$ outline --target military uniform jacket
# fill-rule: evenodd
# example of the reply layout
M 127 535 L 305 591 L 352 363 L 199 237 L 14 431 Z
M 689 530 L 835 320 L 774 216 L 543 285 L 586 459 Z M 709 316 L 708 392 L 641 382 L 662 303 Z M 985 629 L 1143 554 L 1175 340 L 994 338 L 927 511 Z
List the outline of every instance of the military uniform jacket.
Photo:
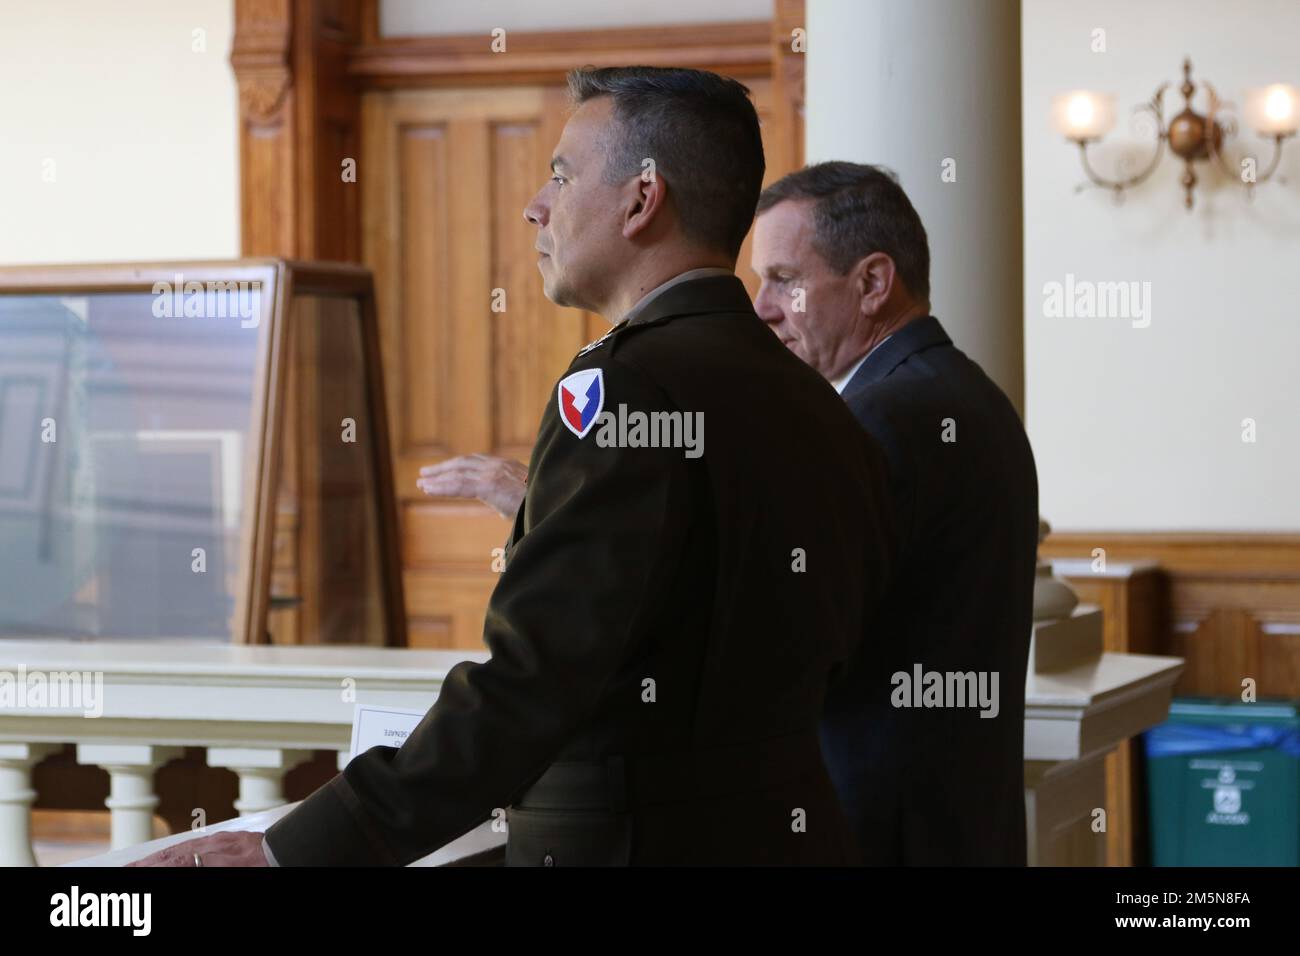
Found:
M 829 680 L 862 638 L 866 617 L 887 584 L 892 547 L 884 458 L 828 383 L 785 349 L 756 316 L 740 280 L 730 275 L 689 279 L 662 291 L 629 321 L 577 356 L 549 401 L 532 455 L 527 490 L 484 621 L 490 660 L 452 668 L 435 703 L 401 748 L 371 748 L 269 830 L 266 840 L 281 865 L 407 864 L 506 809 L 507 863 L 531 865 L 658 863 L 841 863 L 855 860 L 854 842 L 821 759 L 816 733 Z M 652 447 L 651 433 L 672 445 L 674 413 L 678 413 L 677 447 Z M 695 447 L 685 447 L 688 415 Z

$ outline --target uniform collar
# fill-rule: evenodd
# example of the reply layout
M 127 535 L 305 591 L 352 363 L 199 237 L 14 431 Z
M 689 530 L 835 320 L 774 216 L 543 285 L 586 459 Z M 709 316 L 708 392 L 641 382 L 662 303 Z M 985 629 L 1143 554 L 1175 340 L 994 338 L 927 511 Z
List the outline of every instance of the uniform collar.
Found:
M 733 275 L 732 271 L 719 267 L 703 267 L 686 271 L 662 283 L 643 296 L 626 314 L 619 324 L 631 324 L 650 306 L 653 301 L 672 289 L 686 282 L 701 278 Z
M 952 345 L 951 340 L 935 316 L 925 316 L 910 321 L 869 354 L 855 372 L 840 394 L 847 395 L 867 385 L 877 382 L 886 377 L 911 356 L 926 349 L 940 345 Z
M 753 306 L 745 286 L 733 272 L 719 268 L 703 268 L 688 271 L 662 284 L 640 300 L 624 320 L 615 325 L 602 336 L 580 350 L 577 357 L 582 356 L 612 339 L 620 332 L 630 327 L 640 328 L 669 321 L 682 316 L 715 313 L 753 313 Z

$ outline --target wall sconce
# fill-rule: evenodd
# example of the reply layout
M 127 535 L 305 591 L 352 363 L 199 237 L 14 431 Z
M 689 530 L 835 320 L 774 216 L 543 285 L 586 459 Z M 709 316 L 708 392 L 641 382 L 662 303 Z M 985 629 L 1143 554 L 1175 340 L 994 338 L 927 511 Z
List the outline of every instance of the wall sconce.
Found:
M 1295 135 L 1300 125 L 1300 90 L 1286 84 L 1276 84 L 1248 93 L 1246 121 L 1260 136 L 1274 140 L 1273 158 L 1265 170 L 1259 171 L 1252 157 L 1234 167 L 1222 153 L 1223 141 L 1238 131 L 1232 104 L 1221 100 L 1210 83 L 1202 81 L 1208 95 L 1208 111 L 1203 116 L 1192 109 L 1191 102 L 1196 86 L 1191 82 L 1191 59 L 1183 60 L 1184 79 L 1180 89 L 1185 101 L 1184 110 L 1165 124 L 1163 113 L 1163 95 L 1171 84 L 1163 83 L 1149 101 L 1134 110 L 1154 117 L 1157 141 L 1155 151 L 1147 165 L 1131 176 L 1109 179 L 1098 174 L 1089 161 L 1088 147 L 1108 133 L 1115 123 L 1114 98 L 1089 91 L 1074 91 L 1054 98 L 1053 117 L 1057 129 L 1069 140 L 1079 145 L 1083 169 L 1093 185 L 1111 190 L 1118 200 L 1124 191 L 1145 181 L 1159 164 L 1165 144 L 1185 165 L 1181 179 L 1187 210 L 1193 208 L 1193 192 L 1198 180 L 1193 163 L 1211 158 L 1232 178 L 1241 181 L 1251 194 L 1255 185 L 1266 181 L 1277 171 L 1285 139 Z

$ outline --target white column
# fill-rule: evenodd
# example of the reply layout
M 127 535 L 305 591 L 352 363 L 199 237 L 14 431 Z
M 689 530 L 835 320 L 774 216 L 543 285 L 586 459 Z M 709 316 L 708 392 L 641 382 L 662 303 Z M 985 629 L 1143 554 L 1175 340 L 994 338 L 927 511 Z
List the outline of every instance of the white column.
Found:
M 210 766 L 232 769 L 239 777 L 239 798 L 233 803 L 240 816 L 246 816 L 285 804 L 282 785 L 284 774 L 294 767 L 310 759 L 311 751 L 274 748 L 208 748 L 207 761 Z
M 977 361 L 1023 414 L 1023 311 L 1020 47 L 1020 2 L 1009 0 L 807 0 L 808 49 L 805 74 L 807 161 L 843 160 L 887 166 L 895 172 L 926 225 L 932 256 L 930 304 L 958 347 Z M 955 182 L 944 181 L 945 163 L 951 159 Z
M 0 743 L 0 867 L 36 866 L 36 861 L 32 851 L 31 836 L 30 807 L 37 794 L 31 785 L 32 768 L 46 756 L 60 749 L 60 745 L 46 744 Z
M 77 744 L 77 759 L 79 763 L 100 766 L 110 774 L 110 794 L 104 803 L 111 812 L 111 848 L 115 850 L 153 839 L 152 817 L 159 800 L 154 791 L 153 779 L 156 769 L 171 760 L 183 756 L 183 748 L 140 744 Z

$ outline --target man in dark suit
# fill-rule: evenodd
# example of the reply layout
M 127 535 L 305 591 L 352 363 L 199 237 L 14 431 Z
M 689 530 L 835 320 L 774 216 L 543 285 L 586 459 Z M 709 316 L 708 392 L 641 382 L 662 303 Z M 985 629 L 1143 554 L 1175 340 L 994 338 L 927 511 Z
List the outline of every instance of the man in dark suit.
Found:
M 854 842 L 821 758 L 817 729 L 832 671 L 847 660 L 888 577 L 892 551 L 884 460 L 825 381 L 779 345 L 756 316 L 733 266 L 753 216 L 764 168 L 758 120 L 743 85 L 698 71 L 630 68 L 576 71 L 569 79 L 575 110 L 551 160 L 553 176 L 524 211 L 535 227 L 546 294 L 555 302 L 597 312 L 618 324 L 574 359 L 546 407 L 507 550 L 506 568 L 490 600 L 484 629 L 491 660 L 455 666 L 430 711 L 401 748 L 371 748 L 267 832 L 272 861 L 288 865 L 412 862 L 509 806 L 506 863 L 528 865 L 659 863 L 841 863 L 855 860 Z M 237 845 L 196 841 L 162 853 L 182 865 L 254 862 L 242 835 Z
M 862 426 L 886 451 L 900 540 L 894 583 L 853 664 L 832 692 L 821 733 L 828 766 L 860 841 L 864 862 L 878 864 L 1024 864 L 1026 856 L 1023 792 L 1023 711 L 1037 533 L 1037 483 L 1032 453 L 1017 413 L 1005 395 L 950 339 L 929 308 L 929 248 L 921 219 L 892 175 L 876 167 L 836 162 L 807 167 L 767 187 L 759 201 L 751 265 L 763 281 L 754 308 L 787 347 L 834 384 Z

